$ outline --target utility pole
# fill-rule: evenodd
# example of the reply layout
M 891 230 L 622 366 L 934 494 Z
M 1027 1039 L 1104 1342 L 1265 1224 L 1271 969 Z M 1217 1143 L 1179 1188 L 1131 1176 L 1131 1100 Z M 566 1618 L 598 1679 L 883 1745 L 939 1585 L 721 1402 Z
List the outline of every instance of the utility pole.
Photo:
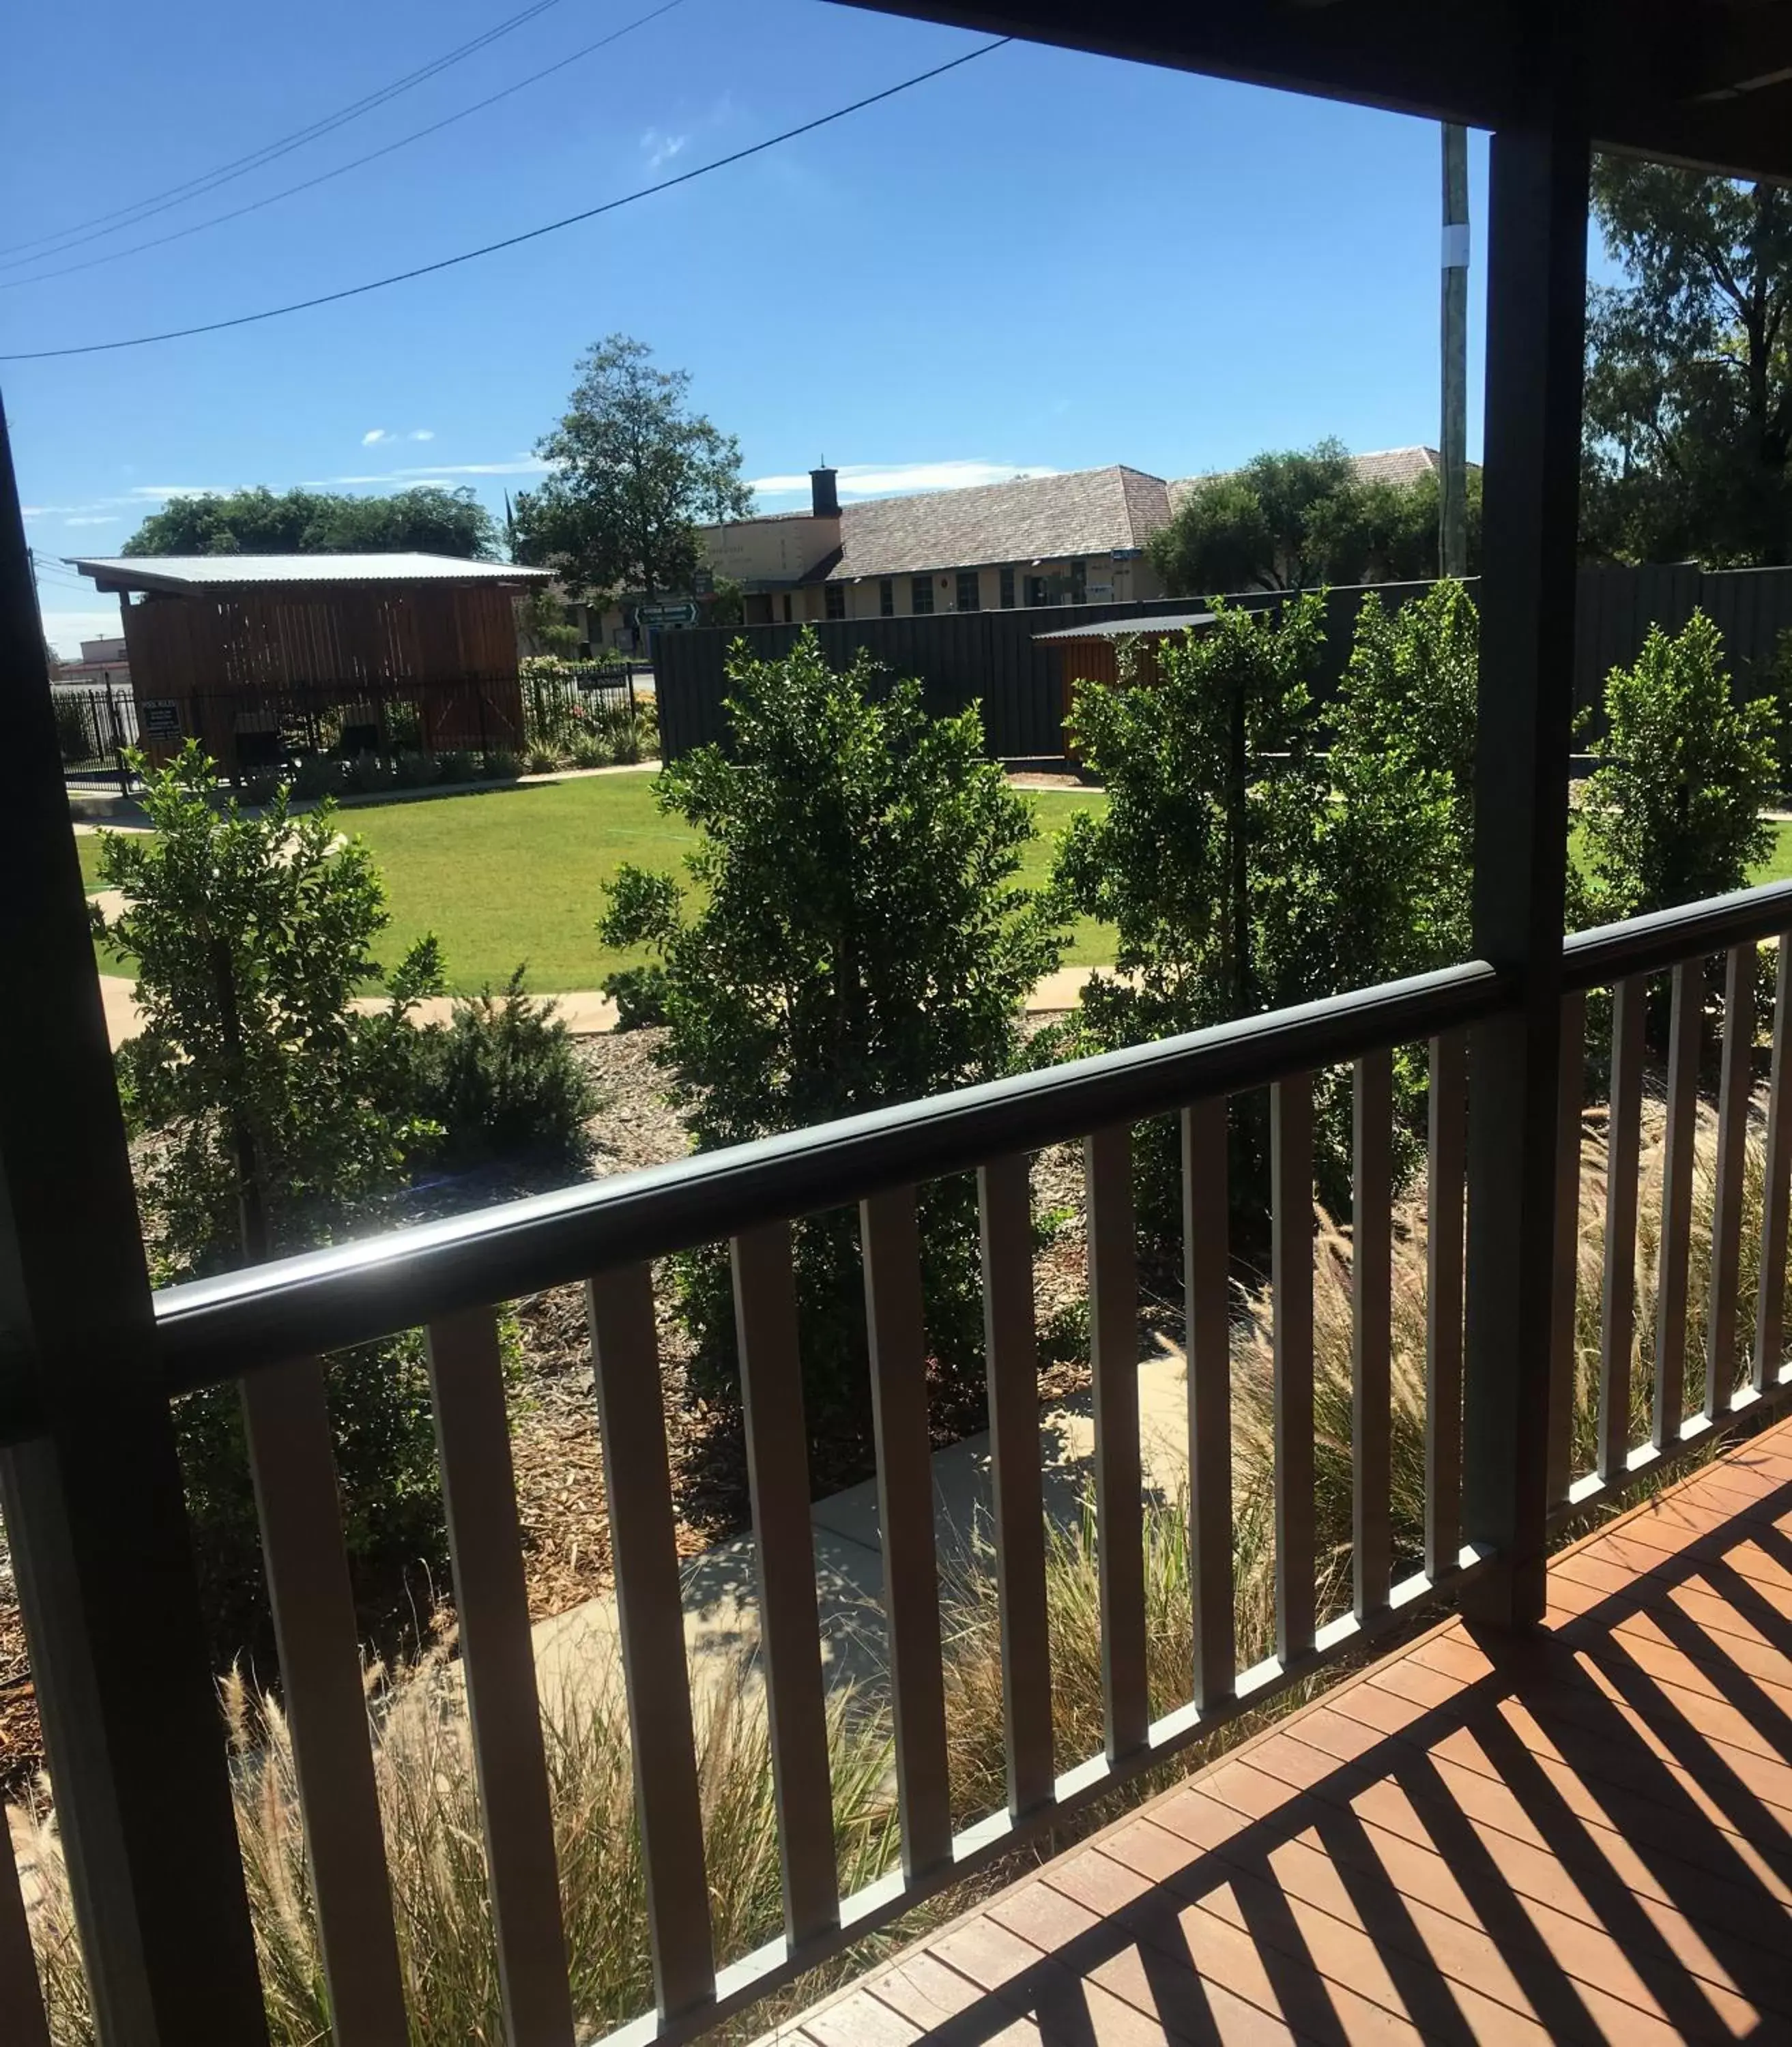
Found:
M 1467 131 L 1461 125 L 1442 124 L 1442 397 L 1439 559 L 1442 575 L 1458 578 L 1467 573 L 1466 464 L 1467 388 L 1467 295 L 1469 248 Z

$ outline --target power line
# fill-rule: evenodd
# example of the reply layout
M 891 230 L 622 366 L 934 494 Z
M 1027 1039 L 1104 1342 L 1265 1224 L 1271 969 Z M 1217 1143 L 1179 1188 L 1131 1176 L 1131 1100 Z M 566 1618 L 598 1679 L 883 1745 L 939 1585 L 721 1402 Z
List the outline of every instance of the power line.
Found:
M 436 133 L 520 92 L 604 48 L 684 3 L 683 0 L 664 0 L 664 3 L 594 42 L 489 96 L 369 153 L 307 180 L 225 212 L 138 243 L 85 258 L 77 263 L 28 276 L 0 280 L 0 290 L 17 288 L 64 277 L 171 243 L 261 210 L 279 201 L 316 188 Z M 40 255 L 21 261 L 46 261 Z M 0 269 L 19 267 L 17 263 L 0 265 Z
M 145 199 L 0 250 L 0 256 L 14 257 L 20 251 L 39 249 L 41 255 L 54 255 L 137 222 L 247 173 L 361 116 L 441 72 L 559 4 L 561 0 L 532 0 L 532 4 L 460 46 L 333 114 L 249 153 Z M 41 249 L 44 243 L 57 243 L 55 249 Z
M 826 126 L 970 63 L 1014 41 L 1004 36 L 836 110 L 685 172 L 598 205 L 451 257 L 335 291 L 251 313 L 149 335 L 51 349 L 0 353 L 0 362 L 46 360 L 115 351 L 232 329 L 336 303 L 443 271 L 531 242 L 621 208 L 647 197 L 688 183 Z

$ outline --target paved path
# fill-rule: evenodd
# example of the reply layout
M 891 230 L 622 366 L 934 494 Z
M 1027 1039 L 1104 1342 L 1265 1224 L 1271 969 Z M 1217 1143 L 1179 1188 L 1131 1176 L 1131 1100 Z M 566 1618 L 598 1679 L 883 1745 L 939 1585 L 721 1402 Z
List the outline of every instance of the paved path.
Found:
M 876 1480 L 869 1480 L 814 1504 L 811 1516 L 824 1668 L 830 1687 L 880 1688 L 888 1668 Z M 735 1686 L 742 1657 L 750 1655 L 759 1639 L 754 1538 L 747 1534 L 684 1563 L 681 1570 L 687 1649 L 699 1705 L 710 1689 Z M 589 1687 L 614 1682 L 618 1674 L 617 1609 L 613 1594 L 602 1595 L 533 1628 L 540 1689 L 549 1697 L 574 1701 Z M 989 1523 L 992 1506 L 988 1437 L 981 1434 L 937 1453 L 932 1461 L 936 1546 L 942 1581 L 947 1587 L 960 1575 Z M 1139 1365 L 1141 1456 L 1147 1495 L 1172 1499 L 1186 1488 L 1187 1469 L 1186 1372 L 1181 1351 L 1162 1344 Z M 1041 1412 L 1041 1458 L 1047 1515 L 1058 1527 L 1075 1527 L 1093 1484 L 1093 1425 L 1090 1396 L 1085 1395 Z
M 613 1029 L 617 1014 L 614 1001 L 599 990 L 558 993 L 550 998 L 574 1035 L 591 1035 Z M 116 975 L 102 974 L 100 981 L 110 1039 L 114 1050 L 141 1028 L 134 982 Z M 1029 1013 L 1051 1013 L 1071 1008 L 1092 969 L 1079 967 L 1061 969 L 1043 979 L 1027 1003 Z M 444 996 L 420 1002 L 412 1014 L 419 1024 L 447 1021 L 453 1012 L 454 998 Z M 115 915 L 122 904 L 115 891 L 103 891 L 96 897 L 108 915 Z M 385 1008 L 384 997 L 357 997 L 355 1006 L 369 1014 Z

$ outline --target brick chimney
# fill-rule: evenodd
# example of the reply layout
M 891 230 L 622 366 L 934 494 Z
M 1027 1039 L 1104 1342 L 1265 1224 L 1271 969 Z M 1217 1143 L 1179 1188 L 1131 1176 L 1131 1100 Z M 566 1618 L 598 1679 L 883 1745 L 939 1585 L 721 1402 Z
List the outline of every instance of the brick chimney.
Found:
M 819 518 L 838 518 L 840 511 L 837 486 L 837 471 L 834 467 L 822 466 L 811 470 L 812 516 Z

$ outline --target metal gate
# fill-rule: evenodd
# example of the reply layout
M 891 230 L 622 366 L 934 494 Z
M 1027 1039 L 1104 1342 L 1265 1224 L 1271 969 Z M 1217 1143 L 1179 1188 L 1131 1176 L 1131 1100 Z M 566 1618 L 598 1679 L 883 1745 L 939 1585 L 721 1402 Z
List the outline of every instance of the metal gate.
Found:
M 66 785 L 72 788 L 100 790 L 129 796 L 134 780 L 125 757 L 126 749 L 136 746 L 139 735 L 134 696 L 103 684 L 52 685 L 51 695 Z

